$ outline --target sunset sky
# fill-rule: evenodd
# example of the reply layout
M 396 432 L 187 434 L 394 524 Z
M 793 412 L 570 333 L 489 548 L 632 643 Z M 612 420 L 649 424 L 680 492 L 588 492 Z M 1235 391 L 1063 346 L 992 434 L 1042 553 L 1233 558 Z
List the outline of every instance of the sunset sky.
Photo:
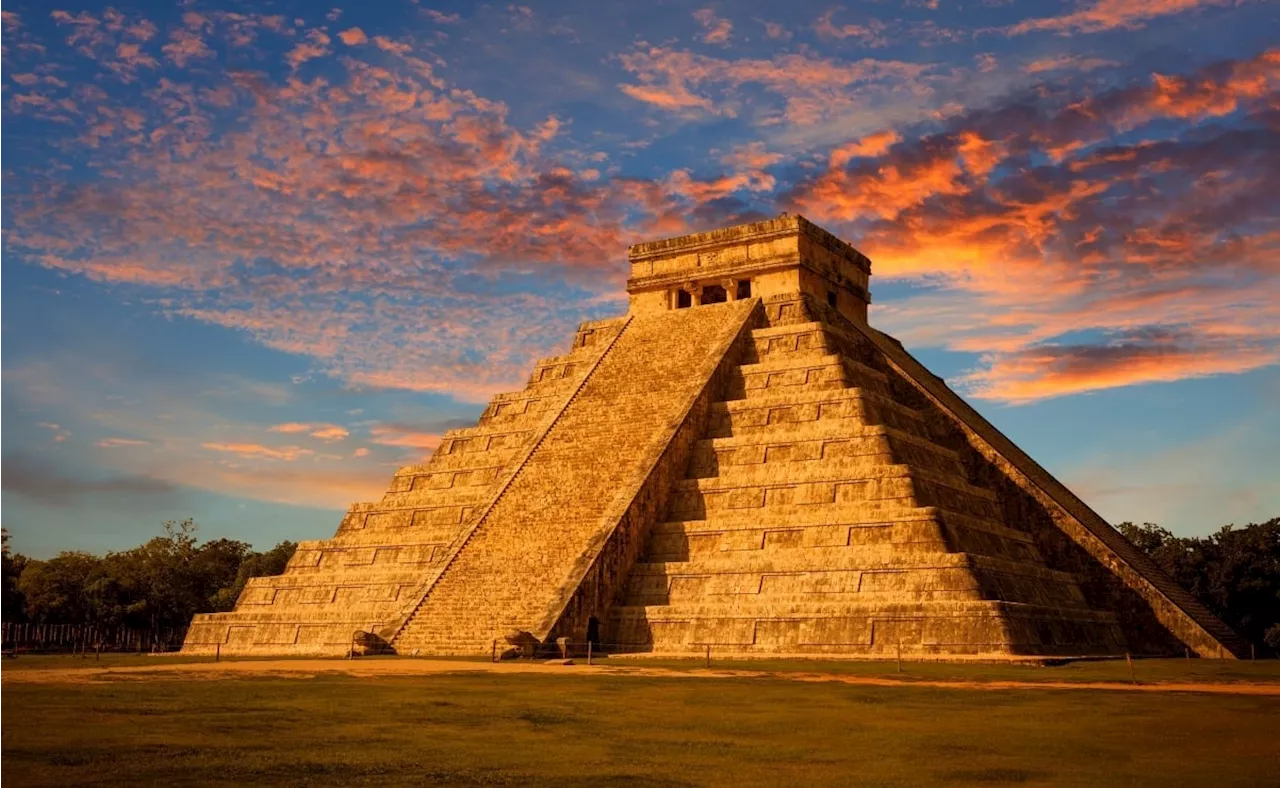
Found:
M 204 538 L 234 537 L 264 548 L 280 540 L 330 537 L 349 502 L 379 498 L 396 467 L 426 457 L 444 430 L 472 423 L 491 394 L 520 388 L 535 358 L 565 351 L 576 323 L 624 312 L 627 244 L 795 211 L 849 240 L 873 260 L 871 324 L 889 332 L 1110 521 L 1155 521 L 1187 536 L 1280 514 L 1280 3 L 1257 0 L 883 0 L 865 3 L 569 1 L 543 4 L 234 2 L 62 5 L 7 1 L 3 11 L 3 517 L 16 549 L 42 558 L 62 549 L 123 550 L 159 532 L 163 520 L 195 517 Z

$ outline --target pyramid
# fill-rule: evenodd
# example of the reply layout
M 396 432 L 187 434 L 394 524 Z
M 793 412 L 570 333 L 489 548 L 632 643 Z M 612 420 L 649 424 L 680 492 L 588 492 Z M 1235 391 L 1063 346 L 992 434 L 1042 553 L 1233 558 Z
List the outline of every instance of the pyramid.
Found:
M 797 215 L 632 246 L 629 312 L 620 318 L 581 324 L 567 354 L 540 360 L 522 391 L 495 396 L 475 427 L 449 431 L 427 463 L 400 468 L 380 502 L 354 504 L 331 540 L 302 542 L 283 575 L 251 579 L 232 612 L 197 616 L 183 646 L 186 653 L 343 655 L 356 644 L 406 654 L 487 655 L 513 644 L 588 643 L 605 652 L 815 657 L 969 659 L 1182 654 L 1184 648 L 1206 657 L 1237 657 L 1247 649 L 1241 639 L 889 337 L 867 325 L 870 261 L 851 246 Z

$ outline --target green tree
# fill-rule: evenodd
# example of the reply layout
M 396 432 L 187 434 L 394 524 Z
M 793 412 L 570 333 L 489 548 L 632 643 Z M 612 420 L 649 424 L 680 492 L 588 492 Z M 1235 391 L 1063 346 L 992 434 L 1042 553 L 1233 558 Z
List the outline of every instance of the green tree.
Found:
M 34 560 L 27 562 L 18 580 L 18 589 L 25 598 L 27 616 L 33 621 L 41 623 L 82 623 L 91 621 L 91 606 L 86 591 L 103 559 L 85 552 L 65 551 L 46 561 Z
M 13 553 L 10 546 L 11 535 L 7 529 L 0 529 L 0 543 L 2 547 L 3 573 L 3 589 L 0 601 L 0 612 L 4 621 L 16 622 L 25 621 L 25 601 L 18 585 L 18 580 L 29 559 L 25 555 Z
M 184 627 L 195 614 L 212 610 L 210 600 L 219 589 L 233 583 L 241 564 L 250 551 L 249 544 L 221 538 L 199 545 L 196 537 L 197 525 L 189 519 L 179 522 L 165 522 L 165 533 L 132 550 L 110 554 L 105 560 L 110 567 L 110 575 L 123 591 L 123 618 L 134 626 L 161 627 Z
M 218 590 L 210 600 L 214 611 L 227 611 L 233 609 L 236 601 L 250 578 L 282 574 L 298 545 L 291 541 L 282 541 L 269 551 L 252 553 L 240 564 L 234 580 L 231 584 Z
M 1280 517 L 1261 523 L 1249 524 L 1242 528 L 1229 525 L 1206 537 L 1178 537 L 1151 522 L 1138 526 L 1122 522 L 1118 527 L 1127 538 L 1148 554 L 1170 575 L 1244 637 L 1258 644 L 1274 647 L 1266 633 L 1280 624 Z

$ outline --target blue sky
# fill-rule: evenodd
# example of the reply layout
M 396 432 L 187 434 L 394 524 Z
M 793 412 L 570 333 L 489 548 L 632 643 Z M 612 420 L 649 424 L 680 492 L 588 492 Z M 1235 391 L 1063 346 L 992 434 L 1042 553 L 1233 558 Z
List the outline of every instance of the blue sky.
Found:
M 241 538 L 259 546 L 331 534 L 348 502 L 378 498 L 395 468 L 426 457 L 444 430 L 473 422 L 492 393 L 519 388 L 536 358 L 565 350 L 575 323 L 622 312 L 627 244 L 793 210 L 836 232 L 873 258 L 871 323 L 895 336 L 1109 520 L 1155 521 L 1185 535 L 1280 514 L 1276 436 L 1280 436 L 1280 57 L 1276 3 L 1215 0 L 1084 0 L 1080 2 L 883 0 L 867 3 L 653 3 L 439 4 L 393 1 L 327 8 L 310 3 L 6 4 L 3 14 L 3 508 L 15 548 L 42 557 L 62 549 L 123 550 L 157 533 L 163 520 L 195 517 L 204 536 Z

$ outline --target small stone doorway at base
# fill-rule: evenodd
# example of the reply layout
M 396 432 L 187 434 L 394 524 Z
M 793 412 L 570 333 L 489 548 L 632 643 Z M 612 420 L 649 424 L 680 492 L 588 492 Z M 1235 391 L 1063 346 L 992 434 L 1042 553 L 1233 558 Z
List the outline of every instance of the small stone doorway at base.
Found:
M 598 651 L 600 646 L 599 631 L 599 624 L 598 619 L 594 616 L 590 616 L 587 623 L 586 639 L 594 651 Z

